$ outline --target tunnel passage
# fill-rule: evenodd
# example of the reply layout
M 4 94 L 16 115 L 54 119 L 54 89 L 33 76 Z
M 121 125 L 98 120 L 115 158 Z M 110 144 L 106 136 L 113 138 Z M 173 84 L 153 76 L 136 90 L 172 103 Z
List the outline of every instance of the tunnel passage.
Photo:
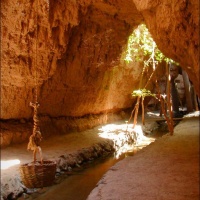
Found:
M 94 1 L 90 0 L 64 1 L 46 0 L 38 1 L 19 1 L 10 0 L 1 2 L 2 49 L 1 64 L 1 119 L 5 120 L 18 119 L 22 125 L 26 125 L 32 117 L 32 110 L 29 104 L 34 98 L 36 82 L 38 93 L 38 100 L 41 106 L 39 111 L 44 123 L 55 121 L 56 127 L 62 127 L 62 123 L 58 120 L 70 120 L 77 117 L 110 113 L 131 107 L 133 102 L 130 94 L 133 90 L 133 86 L 137 86 L 141 67 L 134 64 L 133 70 L 121 63 L 121 56 L 127 43 L 128 37 L 136 26 L 142 23 L 146 24 L 160 49 L 168 56 L 179 62 L 191 79 L 198 95 L 199 76 L 198 78 L 199 62 L 199 30 L 198 22 L 199 4 L 198 0 L 190 2 L 182 0 L 168 1 L 150 1 L 128 0 L 125 4 L 123 0 Z

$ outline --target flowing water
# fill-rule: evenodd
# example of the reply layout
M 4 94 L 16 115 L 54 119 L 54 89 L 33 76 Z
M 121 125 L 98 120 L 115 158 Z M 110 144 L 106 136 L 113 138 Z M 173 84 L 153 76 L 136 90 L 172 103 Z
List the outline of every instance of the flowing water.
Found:
M 102 177 L 114 164 L 128 156 L 132 156 L 141 148 L 137 147 L 132 150 L 132 152 L 122 154 L 118 159 L 113 155 L 108 156 L 103 158 L 101 158 L 90 163 L 84 164 L 81 167 L 73 169 L 73 171 L 71 172 L 67 172 L 59 177 L 62 179 L 61 182 L 50 187 L 42 189 L 42 190 L 37 192 L 30 195 L 32 199 L 43 200 L 86 200 L 91 191 L 93 190 L 98 182 Z M 157 133 L 153 137 L 156 138 L 163 136 Z M 145 146 L 144 144 L 143 147 Z
M 101 158 L 97 160 L 90 163 L 85 164 L 79 168 L 73 169 L 73 171 L 67 175 L 62 175 L 63 179 L 60 183 L 52 186 L 48 188 L 42 193 L 42 189 L 40 192 L 42 194 L 36 193 L 35 193 L 31 195 L 33 199 L 42 200 L 86 200 L 87 197 L 102 177 L 108 170 L 111 167 L 116 163 L 121 160 L 125 157 L 128 156 L 132 156 L 136 151 L 128 153 L 121 155 L 117 160 L 114 155 L 108 156 L 104 158 Z

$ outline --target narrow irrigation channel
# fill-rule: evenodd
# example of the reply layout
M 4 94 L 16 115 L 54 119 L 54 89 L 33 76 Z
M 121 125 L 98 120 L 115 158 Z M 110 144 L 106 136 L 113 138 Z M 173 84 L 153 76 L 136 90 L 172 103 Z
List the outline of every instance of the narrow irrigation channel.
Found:
M 78 168 L 74 168 L 72 172 L 68 172 L 62 175 L 62 179 L 59 184 L 54 185 L 51 187 L 42 189 L 37 192 L 36 192 L 31 195 L 32 199 L 43 200 L 86 200 L 87 197 L 98 182 L 102 177 L 108 170 L 112 166 L 119 161 L 123 159 L 127 156 L 132 156 L 137 151 L 133 151 L 135 152 L 126 153 L 120 156 L 118 159 L 113 155 L 108 156 L 83 165 Z
M 28 191 L 22 195 L 19 199 L 26 199 L 49 200 L 86 200 L 88 196 L 106 172 L 114 165 L 121 160 L 128 156 L 133 156 L 141 149 L 145 147 L 159 138 L 166 133 L 162 132 L 154 131 L 154 133 L 149 135 L 144 135 L 142 131 L 140 126 L 136 127 L 138 135 L 136 143 L 130 145 L 129 148 L 126 145 L 122 146 L 122 141 L 125 136 L 129 136 L 127 130 L 127 126 L 122 127 L 120 124 L 117 129 L 113 130 L 113 125 L 108 125 L 103 128 L 107 130 L 101 133 L 102 138 L 105 136 L 111 138 L 119 138 L 115 140 L 115 146 L 122 147 L 121 149 L 119 148 L 115 153 L 111 153 L 97 159 L 90 161 L 84 163 L 75 167 L 70 170 L 64 171 L 59 172 L 54 185 L 41 189 L 35 189 Z
M 54 185 L 50 187 L 41 189 L 29 195 L 30 199 L 45 200 L 86 200 L 91 191 L 93 190 L 98 182 L 109 169 L 115 164 L 121 160 L 128 156 L 133 156 L 141 149 L 146 146 L 146 143 L 141 143 L 130 151 L 122 154 L 120 156 L 116 156 L 116 154 L 109 155 L 90 162 L 84 164 L 79 167 L 73 168 L 72 172 L 65 172 L 60 176 L 60 180 Z M 153 141 L 151 142 L 155 141 L 155 138 L 158 138 L 163 135 L 157 133 L 149 138 Z

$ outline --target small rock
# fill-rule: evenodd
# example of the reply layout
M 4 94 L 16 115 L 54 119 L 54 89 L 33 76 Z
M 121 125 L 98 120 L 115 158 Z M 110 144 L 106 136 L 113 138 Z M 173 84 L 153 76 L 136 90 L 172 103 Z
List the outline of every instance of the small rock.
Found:
M 26 123 L 25 119 L 20 119 L 20 123 L 24 124 L 25 123 Z
M 30 196 L 28 194 L 24 193 L 23 192 L 23 197 L 24 199 L 28 199 Z
M 61 171 L 61 169 L 60 168 L 56 168 L 56 173 L 60 173 Z
M 33 194 L 35 191 L 34 187 L 33 189 L 29 188 L 28 187 L 26 193 L 29 194 Z
M 49 189 L 45 187 L 46 188 L 40 188 L 37 192 L 37 193 L 42 194 L 44 193 Z
M 76 163 L 76 167 L 80 168 L 81 166 L 80 165 Z
M 72 171 L 72 168 L 70 167 L 68 167 L 68 171 Z

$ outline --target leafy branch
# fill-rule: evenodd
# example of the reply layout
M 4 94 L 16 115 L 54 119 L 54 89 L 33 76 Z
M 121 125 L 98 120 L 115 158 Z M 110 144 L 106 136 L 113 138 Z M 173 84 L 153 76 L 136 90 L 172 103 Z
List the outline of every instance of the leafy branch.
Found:
M 133 32 L 129 38 L 128 42 L 127 53 L 125 59 L 125 61 L 129 63 L 129 62 L 133 61 L 133 59 L 139 62 L 143 61 L 144 65 L 142 72 L 142 75 L 140 81 L 139 88 L 142 88 L 142 80 L 144 72 L 144 70 L 148 67 L 152 67 L 153 71 L 143 89 L 134 90 L 132 93 L 132 96 L 137 96 L 137 101 L 135 105 L 135 107 L 131 114 L 131 118 L 133 114 L 135 111 L 134 120 L 134 126 L 133 124 L 134 128 L 137 122 L 137 118 L 140 101 L 141 98 L 142 112 L 142 120 L 144 125 L 144 106 L 143 102 L 145 97 L 148 96 L 152 96 L 156 98 L 156 95 L 152 93 L 148 90 L 146 88 L 152 77 L 159 62 L 165 62 L 167 67 L 169 62 L 177 64 L 171 59 L 166 57 L 158 48 L 152 37 L 148 30 L 144 24 L 141 24 L 137 29 L 133 31 Z M 173 122 L 171 112 L 171 104 L 169 90 L 168 88 L 168 98 L 167 105 L 170 113 L 170 117 L 168 119 L 166 113 L 164 113 L 171 135 L 173 132 Z M 158 95 L 160 96 L 159 100 L 162 101 L 162 95 Z M 169 71 L 167 70 L 168 72 L 167 77 L 169 77 Z M 163 106 L 163 103 L 161 103 L 161 106 Z M 169 86 L 169 82 L 168 80 L 168 84 Z
M 133 97 L 138 96 L 142 97 L 151 96 L 156 97 L 156 94 L 151 93 L 151 91 L 144 88 L 144 89 L 135 90 L 132 92 L 132 96 L 135 96 Z

